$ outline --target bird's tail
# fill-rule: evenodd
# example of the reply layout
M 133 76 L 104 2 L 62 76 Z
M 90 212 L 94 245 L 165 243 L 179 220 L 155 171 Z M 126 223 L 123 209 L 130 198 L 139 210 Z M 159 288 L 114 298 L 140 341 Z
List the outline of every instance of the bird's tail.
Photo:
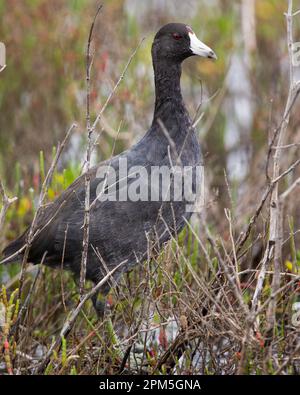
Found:
M 12 242 L 4 249 L 2 253 L 4 257 L 4 259 L 0 261 L 0 264 L 7 264 L 20 261 L 22 259 L 23 251 L 25 250 L 26 246 L 24 242 L 24 238 L 22 236 Z

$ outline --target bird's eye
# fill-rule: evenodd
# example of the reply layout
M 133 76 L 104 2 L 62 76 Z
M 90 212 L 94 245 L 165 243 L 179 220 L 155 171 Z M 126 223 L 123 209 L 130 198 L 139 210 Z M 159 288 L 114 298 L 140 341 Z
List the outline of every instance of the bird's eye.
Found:
M 173 37 L 175 40 L 179 40 L 182 39 L 182 35 L 181 35 L 178 33 L 173 33 Z

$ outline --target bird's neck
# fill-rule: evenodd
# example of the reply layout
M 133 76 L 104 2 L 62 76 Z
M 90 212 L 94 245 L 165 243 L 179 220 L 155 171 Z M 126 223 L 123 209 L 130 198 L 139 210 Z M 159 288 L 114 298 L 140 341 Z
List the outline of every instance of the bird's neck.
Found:
M 181 71 L 181 64 L 168 61 L 164 60 L 153 62 L 153 65 L 155 77 L 155 118 L 160 117 L 164 117 L 164 113 L 166 108 L 170 108 L 170 103 L 175 104 L 174 108 L 179 107 L 184 107 L 182 98 L 180 85 Z

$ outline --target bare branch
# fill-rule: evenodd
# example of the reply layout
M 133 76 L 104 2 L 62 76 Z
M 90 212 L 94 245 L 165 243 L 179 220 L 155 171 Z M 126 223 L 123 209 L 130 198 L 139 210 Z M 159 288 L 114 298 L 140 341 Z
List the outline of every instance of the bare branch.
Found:
M 47 195 L 48 189 L 51 183 L 53 175 L 59 159 L 64 149 L 72 130 L 78 126 L 74 123 L 73 123 L 68 130 L 64 139 L 61 144 L 59 143 L 57 148 L 55 157 L 52 162 L 44 181 L 42 186 L 37 209 L 35 213 L 34 217 L 27 235 L 26 240 L 22 262 L 21 272 L 20 277 L 20 284 L 18 294 L 18 298 L 21 299 L 22 292 L 25 276 L 27 266 L 27 262 L 30 249 L 32 243 L 34 239 L 38 233 L 37 226 L 37 221 L 39 216 L 43 209 L 43 205 Z M 16 332 L 16 338 L 18 333 L 18 326 Z
M 84 170 L 85 172 L 85 202 L 84 219 L 83 230 L 82 253 L 81 261 L 80 280 L 80 296 L 83 297 L 85 283 L 86 273 L 87 258 L 88 254 L 89 234 L 90 214 L 90 180 L 90 165 L 92 149 L 93 144 L 92 141 L 92 135 L 93 131 L 91 127 L 90 114 L 90 83 L 91 59 L 90 49 L 93 37 L 93 32 L 96 20 L 103 5 L 100 5 L 97 10 L 90 28 L 87 46 L 86 57 L 86 125 L 88 140 L 88 145 L 86 151 L 86 158 Z
M 95 286 L 87 293 L 83 296 L 78 304 L 69 315 L 69 316 L 65 321 L 59 336 L 49 349 L 46 355 L 43 360 L 35 370 L 35 374 L 41 373 L 45 368 L 48 364 L 53 353 L 53 351 L 61 345 L 62 339 L 66 337 L 70 332 L 78 316 L 86 301 L 90 299 L 111 277 L 126 261 L 123 261 L 112 270 Z
M 0 181 L 0 196 L 2 200 L 2 207 L 0 213 L 0 229 L 2 229 L 3 228 L 6 215 L 7 212 L 9 208 L 17 199 L 17 197 L 9 198 L 5 192 L 5 190 L 2 184 L 1 179 Z
M 276 312 L 277 300 L 276 295 L 280 287 L 280 276 L 282 261 L 283 222 L 283 206 L 282 199 L 280 202 L 278 191 L 278 184 L 277 182 L 272 192 L 270 207 L 270 232 L 268 248 L 274 245 L 274 272 L 272 284 L 272 293 L 271 298 L 267 312 L 267 330 L 270 340 L 273 336 L 274 328 L 276 320 Z M 278 136 L 276 145 L 279 146 L 283 145 L 284 140 L 289 122 L 290 113 L 294 105 L 299 94 L 299 82 L 296 83 L 294 79 L 293 52 L 293 17 L 292 13 L 293 7 L 293 1 L 289 0 L 288 5 L 288 11 L 286 15 L 287 27 L 287 44 L 289 52 L 289 65 L 290 70 L 289 75 L 290 83 L 288 96 L 282 124 Z M 277 148 L 274 153 L 273 162 L 273 179 L 275 179 L 279 176 L 282 156 L 282 150 Z M 271 352 L 272 347 L 269 347 L 269 352 Z

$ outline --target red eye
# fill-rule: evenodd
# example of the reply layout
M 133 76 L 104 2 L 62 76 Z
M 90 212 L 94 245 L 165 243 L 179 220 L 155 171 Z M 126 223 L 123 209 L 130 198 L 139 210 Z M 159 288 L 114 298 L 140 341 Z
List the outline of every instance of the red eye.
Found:
M 182 35 L 181 35 L 178 33 L 173 33 L 173 37 L 175 40 L 179 40 L 182 39 Z

